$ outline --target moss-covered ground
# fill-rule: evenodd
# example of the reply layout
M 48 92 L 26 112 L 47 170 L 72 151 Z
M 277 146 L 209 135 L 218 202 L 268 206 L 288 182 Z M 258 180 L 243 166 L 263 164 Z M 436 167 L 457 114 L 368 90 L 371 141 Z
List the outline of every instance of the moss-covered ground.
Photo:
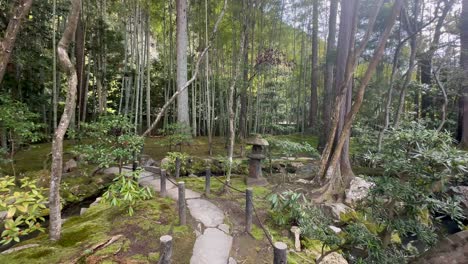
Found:
M 88 209 L 84 215 L 72 217 L 64 223 L 62 237 L 58 242 L 49 242 L 47 234 L 42 234 L 35 238 L 22 242 L 19 246 L 29 244 L 39 244 L 40 246 L 5 255 L 0 255 L 0 263 L 18 264 L 29 263 L 66 263 L 76 259 L 78 263 L 154 263 L 159 257 L 159 239 L 162 235 L 171 234 L 174 238 L 174 252 L 173 257 L 174 263 L 188 263 L 190 258 L 195 237 L 191 229 L 187 226 L 177 226 L 177 217 L 173 200 L 155 197 L 149 200 L 140 202 L 135 209 L 135 214 L 131 217 L 126 214 L 126 210 L 104 204 L 99 204 Z M 97 244 L 106 242 L 112 237 L 118 235 L 124 236 L 112 244 L 95 252 L 90 251 L 92 247 Z

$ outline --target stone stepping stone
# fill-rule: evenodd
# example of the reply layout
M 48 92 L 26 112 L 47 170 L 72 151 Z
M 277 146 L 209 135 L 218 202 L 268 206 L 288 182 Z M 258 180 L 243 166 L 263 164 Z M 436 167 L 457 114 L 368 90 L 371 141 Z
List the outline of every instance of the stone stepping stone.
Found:
M 102 172 L 105 174 L 114 175 L 118 175 L 119 173 L 119 168 L 117 167 L 111 167 L 106 169 Z M 140 179 L 143 178 L 150 177 L 154 176 L 154 173 L 152 172 L 147 171 L 143 170 L 140 174 Z M 124 168 L 122 168 L 122 173 L 127 174 L 129 174 L 128 175 L 132 173 L 132 169 Z
M 187 205 L 192 216 L 194 218 L 199 222 L 200 222 L 206 227 L 216 227 L 224 223 L 224 212 L 217 207 L 217 206 L 210 202 L 206 200 L 202 199 L 191 199 L 187 201 Z
M 190 264 L 226 264 L 229 258 L 229 255 L 233 240 L 231 236 L 227 235 L 222 231 L 216 228 L 207 228 L 202 235 L 197 238 L 193 249 L 193 254 L 190 261 Z
M 153 188 L 156 192 L 160 192 L 161 188 L 160 183 L 160 179 L 158 178 L 155 179 L 151 178 L 143 178 L 139 180 L 139 184 L 142 186 L 148 186 Z M 168 181 L 166 181 L 166 190 L 175 189 L 177 189 L 177 186 Z
M 189 189 L 185 189 L 185 196 L 186 200 L 192 199 L 196 199 L 201 197 L 201 194 L 197 192 L 193 191 Z M 167 188 L 167 196 L 175 200 L 178 200 L 178 188 L 175 188 L 171 189 Z

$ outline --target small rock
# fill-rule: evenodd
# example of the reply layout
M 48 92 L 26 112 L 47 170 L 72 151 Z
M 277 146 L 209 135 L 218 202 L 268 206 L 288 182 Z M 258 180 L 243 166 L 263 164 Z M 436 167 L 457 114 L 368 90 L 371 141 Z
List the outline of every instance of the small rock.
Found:
M 148 155 L 142 155 L 140 158 L 140 162 L 141 166 L 152 166 L 156 164 L 156 161 L 153 159 Z
M 316 170 L 316 168 L 313 163 L 308 163 L 303 166 L 298 168 L 296 172 L 297 174 L 302 175 L 306 175 L 308 176 L 313 175 L 313 174 Z
M 345 203 L 351 206 L 355 206 L 359 201 L 361 201 L 368 196 L 369 191 L 375 184 L 367 181 L 362 178 L 358 177 L 354 177 L 350 184 L 350 188 L 346 190 L 345 195 L 346 196 Z
M 81 216 L 89 209 L 87 208 L 81 208 L 80 212 L 80 216 Z
M 311 182 L 307 180 L 303 179 L 299 179 L 295 181 L 296 183 L 305 184 L 310 184 Z
M 144 166 L 142 167 L 145 171 L 150 172 L 154 174 L 159 174 L 161 173 L 161 169 L 159 167 L 153 166 Z
M 338 224 L 341 220 L 341 214 L 353 211 L 353 209 L 346 205 L 342 203 L 325 203 L 320 205 L 321 208 L 325 215 L 331 218 Z
M 100 197 L 96 198 L 96 199 L 91 205 L 90 203 L 90 207 L 92 207 L 98 205 L 99 203 L 102 199 L 102 197 Z
M 192 178 L 197 178 L 197 176 L 196 175 L 192 173 L 193 174 L 191 174 L 187 177 Z
M 348 264 L 347 260 L 340 254 L 335 252 L 333 252 L 324 257 L 320 263 L 321 264 Z
M 230 257 L 228 261 L 228 264 L 237 264 L 237 262 L 234 258 Z
M 220 224 L 218 227 L 218 229 L 219 229 L 227 234 L 229 234 L 230 228 L 228 225 L 224 224 Z
M 339 233 L 343 230 L 341 228 L 334 226 L 330 225 L 329 228 L 333 230 L 337 235 Z
M 64 173 L 70 172 L 76 169 L 77 169 L 78 165 L 76 161 L 73 159 L 71 159 L 65 163 L 63 167 L 63 172 L 66 172 Z

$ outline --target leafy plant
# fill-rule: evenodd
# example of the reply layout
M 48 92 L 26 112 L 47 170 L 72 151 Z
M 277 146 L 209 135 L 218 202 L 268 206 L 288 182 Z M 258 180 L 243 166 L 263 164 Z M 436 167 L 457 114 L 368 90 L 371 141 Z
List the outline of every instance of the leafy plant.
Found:
M 19 190 L 16 186 L 14 177 L 7 176 L 0 179 L 0 211 L 6 211 L 6 214 L 4 222 L 4 230 L 1 235 L 1 239 L 0 244 L 8 244 L 13 241 L 19 242 L 21 237 L 29 234 L 35 231 L 39 231 L 43 232 L 45 229 L 41 226 L 40 222 L 46 221 L 43 216 L 46 206 L 47 199 L 43 194 L 46 189 L 38 187 L 37 181 L 29 178 L 24 178 L 20 180 L 21 184 Z
M 175 173 L 176 165 L 176 159 L 179 158 L 180 162 L 180 173 L 181 175 L 185 175 L 188 171 L 188 167 L 187 167 L 190 157 L 187 153 L 181 152 L 168 152 L 166 157 L 168 161 L 162 165 L 162 168 L 172 173 Z
M 232 162 L 229 162 L 229 158 L 227 157 L 222 156 L 218 156 L 217 159 L 222 165 L 223 170 L 225 175 L 226 175 L 229 170 L 232 171 L 236 169 L 241 165 L 242 161 L 243 160 L 236 159 L 232 159 Z
M 173 147 L 179 146 L 179 151 L 181 151 L 183 144 L 192 142 L 192 137 L 190 133 L 190 127 L 184 124 L 180 123 L 168 124 L 164 129 L 158 131 L 165 137 L 157 142 L 163 146 L 169 147 L 169 151 L 171 151 Z
M 44 126 L 36 122 L 39 117 L 39 115 L 30 111 L 27 105 L 18 101 L 14 100 L 9 96 L 3 94 L 0 97 L 0 127 L 7 135 L 9 142 L 9 148 L 4 150 L 9 154 L 8 160 L 11 164 L 14 176 L 16 176 L 16 172 L 14 164 L 14 156 L 21 145 L 28 143 L 33 143 L 43 139 L 44 135 L 39 130 Z
M 139 201 L 143 200 L 147 200 L 153 197 L 153 193 L 149 187 L 141 187 L 138 182 L 140 175 L 141 171 L 137 170 L 129 175 L 121 174 L 117 177 L 114 180 L 102 197 L 103 197 L 102 202 L 105 203 L 122 208 L 126 208 L 129 215 L 132 216 L 134 212 L 133 206 Z
M 81 137 L 90 139 L 89 143 L 81 145 L 76 148 L 76 152 L 84 154 L 85 159 L 98 164 L 99 167 L 104 168 L 116 164 L 118 164 L 120 171 L 124 164 L 129 162 L 136 158 L 136 153 L 140 152 L 144 142 L 144 139 L 135 133 L 133 124 L 129 121 L 127 117 L 116 115 L 107 115 L 100 118 L 98 122 L 82 124 L 82 131 Z
M 272 136 L 266 138 L 269 144 L 268 151 L 268 156 L 273 156 L 274 154 L 279 155 L 284 155 L 288 157 L 293 157 L 291 156 L 297 155 L 301 153 L 306 153 L 314 157 L 319 157 L 318 151 L 308 143 L 306 142 L 299 143 L 284 139 L 280 139 Z

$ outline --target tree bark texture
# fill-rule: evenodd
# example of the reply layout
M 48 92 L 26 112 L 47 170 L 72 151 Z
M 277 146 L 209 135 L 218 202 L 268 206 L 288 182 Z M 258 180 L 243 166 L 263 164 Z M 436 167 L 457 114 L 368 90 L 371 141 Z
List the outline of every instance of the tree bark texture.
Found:
M 318 0 L 314 0 L 313 5 L 313 12 L 312 17 L 313 15 L 312 32 L 312 65 L 311 88 L 311 92 L 309 114 L 309 126 L 313 133 L 316 129 L 318 113 L 318 93 L 317 89 L 318 89 L 319 74 L 318 55 L 318 23 L 319 17 L 318 19 L 319 11 L 318 6 L 319 2 Z
M 177 66 L 177 90 L 180 92 L 177 98 L 177 112 L 178 122 L 190 127 L 189 106 L 188 99 L 188 90 L 181 91 L 187 81 L 187 47 L 188 43 L 187 28 L 187 0 L 177 0 L 176 3 L 177 16 L 176 23 L 177 27 L 176 32 L 176 48 L 177 52 L 176 56 Z
M 55 132 L 52 144 L 52 158 L 49 200 L 50 214 L 50 218 L 49 235 L 51 240 L 56 240 L 60 239 L 62 222 L 61 217 L 61 212 L 60 193 L 59 193 L 62 174 L 63 158 L 63 143 L 64 137 L 69 125 L 75 109 L 77 91 L 76 89 L 78 81 L 76 69 L 69 57 L 68 50 L 70 43 L 74 38 L 81 8 L 81 0 L 71 0 L 71 9 L 68 18 L 65 30 L 57 48 L 58 58 L 60 65 L 67 75 L 68 81 L 68 90 L 64 110 L 57 128 Z
M 460 117 L 459 119 L 461 123 L 461 138 L 460 142 L 462 147 L 468 147 L 468 0 L 462 0 L 462 7 L 460 29 L 461 56 L 460 61 L 462 71 L 463 71 L 462 94 L 460 98 Z
M 16 0 L 15 3 L 15 7 L 11 18 L 6 29 L 5 34 L 3 38 L 0 42 L 0 85 L 2 81 L 5 74 L 6 69 L 11 57 L 16 40 L 18 34 L 20 30 L 23 19 L 28 15 L 32 5 L 33 0 Z
M 319 144 L 318 148 L 320 152 L 325 148 L 326 141 L 329 136 L 332 103 L 333 93 L 334 68 L 335 64 L 334 60 L 336 51 L 336 26 L 337 22 L 338 0 L 331 0 L 330 5 L 329 25 L 327 41 L 327 45 L 326 62 L 324 76 L 324 95 L 322 107 L 322 115 L 323 129 L 321 129 L 321 133 L 319 139 Z

